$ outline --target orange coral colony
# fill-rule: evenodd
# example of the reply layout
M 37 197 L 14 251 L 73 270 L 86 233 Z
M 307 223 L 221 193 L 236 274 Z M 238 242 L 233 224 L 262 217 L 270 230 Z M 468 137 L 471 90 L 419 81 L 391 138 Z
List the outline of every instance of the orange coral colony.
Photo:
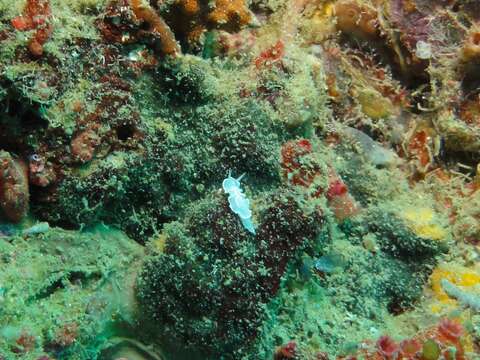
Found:
M 150 31 L 159 37 L 161 42 L 161 50 L 163 54 L 168 55 L 174 55 L 179 53 L 180 51 L 179 47 L 175 39 L 174 35 L 168 26 L 160 16 L 150 7 L 146 5 L 140 0 L 131 0 L 131 6 L 136 18 L 148 24 L 150 28 Z
M 211 3 L 206 1 L 188 0 L 178 0 L 175 4 L 173 9 L 165 16 L 166 20 L 172 27 L 181 40 L 186 42 L 190 45 L 195 45 L 200 39 L 203 33 L 211 29 L 219 29 L 234 32 L 253 22 L 253 17 L 244 0 L 216 0 Z

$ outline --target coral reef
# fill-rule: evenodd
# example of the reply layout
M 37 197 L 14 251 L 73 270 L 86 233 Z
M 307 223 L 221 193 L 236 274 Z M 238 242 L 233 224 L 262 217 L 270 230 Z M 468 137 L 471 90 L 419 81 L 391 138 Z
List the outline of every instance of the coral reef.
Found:
M 479 284 L 480 234 L 480 7 L 477 1 L 389 0 L 167 0 L 0 0 L 0 359 L 52 360 L 169 359 L 477 359 L 480 352 Z

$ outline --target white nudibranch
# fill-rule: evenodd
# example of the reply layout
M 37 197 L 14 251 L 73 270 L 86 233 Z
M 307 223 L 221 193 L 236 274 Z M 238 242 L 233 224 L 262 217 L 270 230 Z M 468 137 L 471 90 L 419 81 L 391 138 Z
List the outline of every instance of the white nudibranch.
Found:
M 231 171 L 226 179 L 224 179 L 222 185 L 223 189 L 228 196 L 229 206 L 232 211 L 240 217 L 243 227 L 253 234 L 255 234 L 255 229 L 252 220 L 252 213 L 249 207 L 250 203 L 249 198 L 248 200 L 240 187 L 240 182 L 245 174 L 243 174 L 238 178 L 236 179 L 231 176 Z

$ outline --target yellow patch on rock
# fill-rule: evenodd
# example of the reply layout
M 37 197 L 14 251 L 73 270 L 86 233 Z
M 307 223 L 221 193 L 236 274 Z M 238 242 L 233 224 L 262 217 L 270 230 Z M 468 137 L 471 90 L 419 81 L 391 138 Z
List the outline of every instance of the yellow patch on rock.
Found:
M 421 208 L 419 209 L 409 209 L 405 211 L 402 215 L 403 218 L 412 231 L 418 236 L 434 240 L 438 240 L 440 241 L 445 239 L 447 235 L 447 231 L 441 226 L 436 222 L 436 218 L 435 214 L 432 209 L 426 208 Z

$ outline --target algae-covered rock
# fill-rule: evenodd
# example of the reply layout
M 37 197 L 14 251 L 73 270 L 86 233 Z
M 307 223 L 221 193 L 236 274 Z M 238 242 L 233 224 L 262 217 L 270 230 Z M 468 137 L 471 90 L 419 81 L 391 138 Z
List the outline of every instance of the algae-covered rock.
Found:
M 447 147 L 455 151 L 463 151 L 478 152 L 480 148 L 480 129 L 476 126 L 472 126 L 458 118 L 453 114 L 449 112 L 445 112 L 440 114 L 436 120 L 437 127 L 444 138 Z
M 432 257 L 440 253 L 447 250 L 447 245 L 437 238 L 438 234 L 431 231 L 418 234 L 394 214 L 386 212 L 381 208 L 377 211 L 372 212 L 370 220 L 371 226 L 371 232 L 375 233 L 379 241 L 380 246 L 383 250 L 396 256 L 405 258 L 418 257 Z
M 115 320 L 133 323 L 132 280 L 143 252 L 142 248 L 119 231 L 108 227 L 102 226 L 82 233 L 53 228 L 42 233 L 31 235 L 18 235 L 8 238 L 0 237 L 0 289 L 1 299 L 0 320 L 0 355 L 10 358 L 36 359 L 45 354 L 53 358 L 92 359 L 105 341 L 115 332 Z
M 216 196 L 194 205 L 183 223 L 170 223 L 164 230 L 167 238 L 164 253 L 154 254 L 147 258 L 137 282 L 137 297 L 143 317 L 163 334 L 205 353 L 208 358 L 221 355 L 231 356 L 254 340 L 264 317 L 264 306 L 277 292 L 287 264 L 295 255 L 305 241 L 312 238 L 318 230 L 319 220 L 316 216 L 303 213 L 302 207 L 292 199 L 276 198 L 262 216 L 256 237 L 247 232 L 233 213 L 228 210 L 226 202 Z
M 59 195 L 57 202 L 42 205 L 34 209 L 38 215 L 52 221 L 79 226 L 91 226 L 103 221 L 117 226 L 136 239 L 141 240 L 151 235 L 154 227 L 169 217 L 172 206 L 167 194 L 167 188 L 163 183 L 158 164 L 150 162 L 145 162 L 143 157 L 136 155 L 129 156 L 119 152 L 84 167 L 82 171 L 64 180 L 57 190 Z

